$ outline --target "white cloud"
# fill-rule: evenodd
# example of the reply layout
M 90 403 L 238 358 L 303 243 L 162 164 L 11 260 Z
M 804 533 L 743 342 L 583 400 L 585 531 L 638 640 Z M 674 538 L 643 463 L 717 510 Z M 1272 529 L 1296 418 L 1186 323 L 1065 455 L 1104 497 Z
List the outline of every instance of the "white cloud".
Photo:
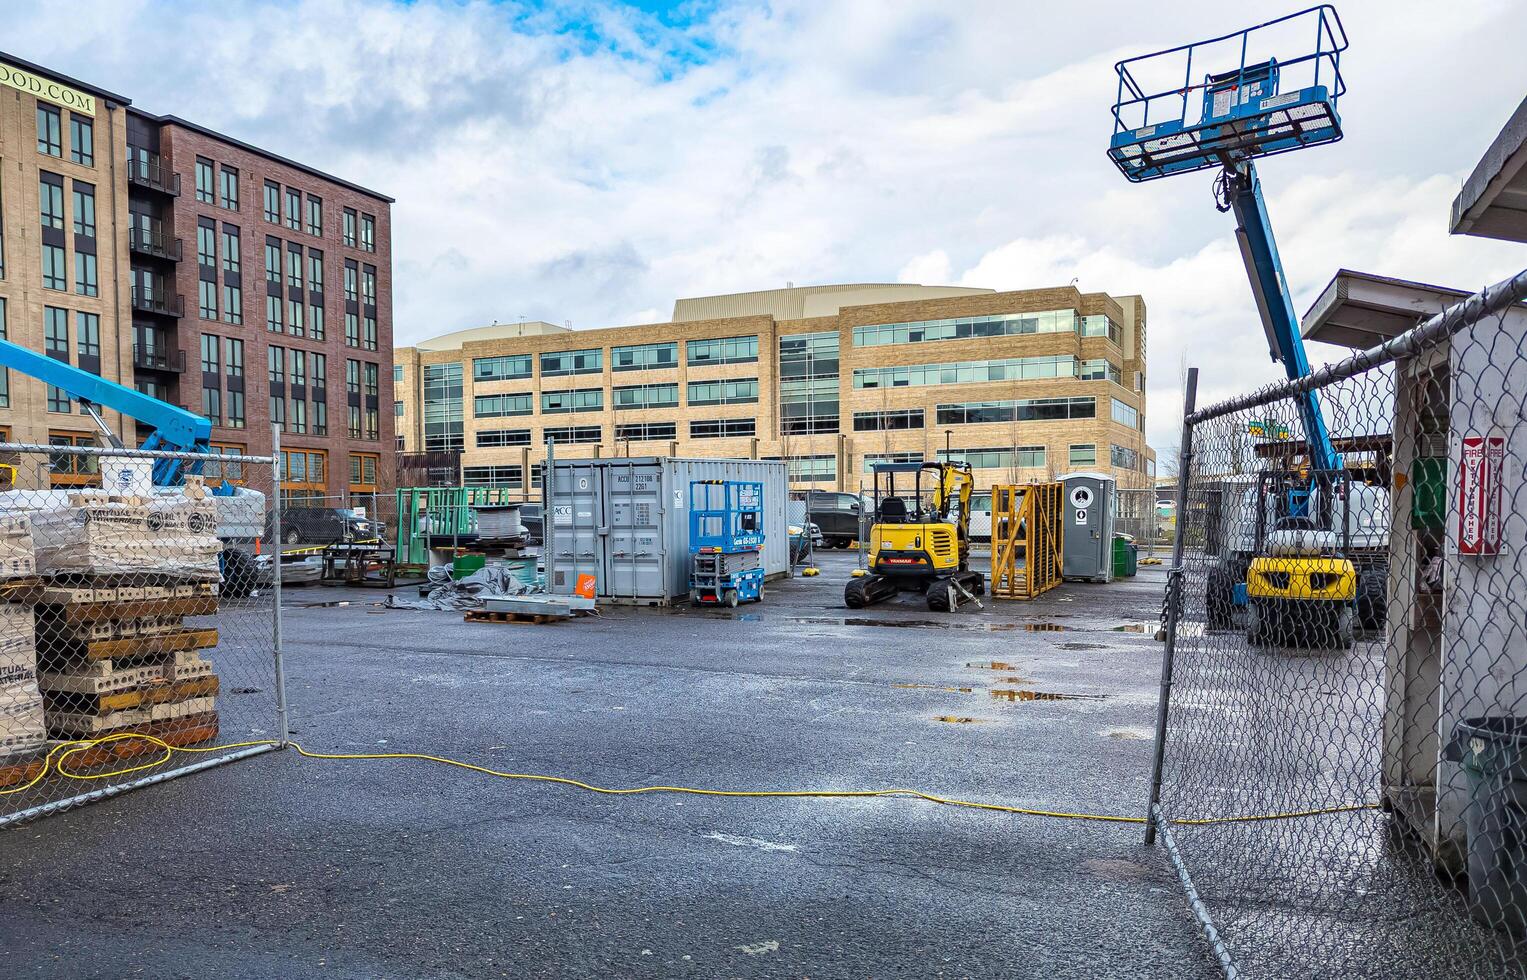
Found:
M 179 114 L 394 195 L 395 317 L 398 340 L 519 315 L 592 327 L 666 315 L 675 297 L 796 283 L 909 279 L 1019 288 L 1079 281 L 1084 289 L 1143 293 L 1151 313 L 1151 438 L 1173 441 L 1177 364 L 1184 351 L 1203 366 L 1207 389 L 1272 375 L 1226 217 L 1211 207 L 1208 174 L 1128 186 L 1105 159 L 1116 58 L 1237 28 L 1256 17 L 1208 0 L 1162 5 L 1014 5 L 1006 0 L 721 0 L 700 25 L 682 31 L 624 5 L 577 0 L 522 5 L 467 1 L 288 0 L 209 5 L 186 0 L 81 0 L 68 6 L 70 31 L 59 31 L 60 7 L 35 3 L 7 11 L 6 50 L 125 94 L 149 110 Z M 1521 250 L 1445 236 L 1449 197 L 1527 88 L 1527 60 L 1520 59 L 1519 2 L 1486 0 L 1439 5 L 1421 0 L 1346 0 L 1341 11 L 1354 44 L 1343 63 L 1353 90 L 1342 103 L 1348 138 L 1336 145 L 1268 160 L 1262 172 L 1292 284 L 1301 305 L 1339 266 L 1475 286 L 1520 264 Z

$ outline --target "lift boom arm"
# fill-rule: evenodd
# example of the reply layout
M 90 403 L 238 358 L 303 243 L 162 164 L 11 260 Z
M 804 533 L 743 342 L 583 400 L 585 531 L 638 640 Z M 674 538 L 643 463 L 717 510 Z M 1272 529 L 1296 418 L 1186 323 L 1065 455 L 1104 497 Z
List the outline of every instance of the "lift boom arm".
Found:
M 1283 362 L 1288 379 L 1294 380 L 1309 375 L 1310 367 L 1292 300 L 1253 162 L 1246 160 L 1226 167 L 1223 177 L 1225 196 L 1237 219 L 1236 234 L 1273 360 Z M 1332 444 L 1315 392 L 1309 391 L 1300 396 L 1298 405 L 1309 451 L 1311 469 L 1339 471 L 1344 463 Z
M 100 406 L 155 427 L 140 448 L 148 450 L 208 452 L 211 426 L 207 419 L 143 393 L 8 341 L 0 340 L 0 367 L 10 368 L 58 388 L 88 406 Z M 175 459 L 155 459 L 153 466 L 154 485 L 171 486 L 179 483 L 183 461 Z M 188 468 L 192 473 L 200 471 L 200 462 L 192 462 Z

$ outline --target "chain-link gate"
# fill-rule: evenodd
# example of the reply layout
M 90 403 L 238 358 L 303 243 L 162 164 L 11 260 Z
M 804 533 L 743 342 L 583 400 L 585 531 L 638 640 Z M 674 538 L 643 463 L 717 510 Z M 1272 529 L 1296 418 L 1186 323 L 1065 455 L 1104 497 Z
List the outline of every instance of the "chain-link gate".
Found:
M 80 447 L 3 444 L 0 451 L 13 485 L 0 494 L 0 827 L 285 745 L 287 734 L 279 659 L 279 519 L 272 457 L 207 455 Z
M 1191 379 L 1184 433 L 1150 833 L 1161 837 L 1227 976 L 1501 977 L 1527 974 L 1527 496 L 1527 306 L 1526 272 L 1476 295 L 1391 341 L 1312 375 L 1194 412 Z
M 1141 555 L 1154 555 L 1158 549 L 1169 544 L 1171 540 L 1164 530 L 1159 515 L 1156 490 L 1152 488 L 1115 488 L 1114 528 L 1116 532 L 1128 535 L 1135 541 Z

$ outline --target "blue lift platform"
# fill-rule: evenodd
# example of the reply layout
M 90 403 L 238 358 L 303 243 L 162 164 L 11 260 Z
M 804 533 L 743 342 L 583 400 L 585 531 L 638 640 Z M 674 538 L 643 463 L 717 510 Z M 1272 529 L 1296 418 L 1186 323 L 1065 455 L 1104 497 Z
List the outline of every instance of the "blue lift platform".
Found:
M 689 489 L 689 548 L 691 556 L 690 598 L 693 604 L 737 606 L 739 602 L 758 601 L 763 597 L 765 572 L 762 553 L 765 536 L 763 509 L 763 484 L 759 482 L 710 480 L 691 482 Z

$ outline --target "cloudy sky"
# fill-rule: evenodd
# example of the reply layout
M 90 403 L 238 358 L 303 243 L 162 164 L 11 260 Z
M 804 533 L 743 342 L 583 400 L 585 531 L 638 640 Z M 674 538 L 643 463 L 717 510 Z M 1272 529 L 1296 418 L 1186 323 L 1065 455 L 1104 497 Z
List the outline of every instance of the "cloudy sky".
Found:
M 1175 443 L 1182 362 L 1200 365 L 1208 399 L 1278 373 L 1267 359 L 1228 217 L 1213 209 L 1208 173 L 1130 186 L 1105 159 L 1117 59 L 1228 31 L 1296 9 L 1294 4 L 1039 2 L 1029 0 L 645 0 L 636 3 L 311 0 L 217 4 L 160 0 L 76 0 L 11 5 L 0 48 L 124 94 L 152 112 L 175 113 L 394 195 L 395 331 L 400 345 L 446 330 L 525 317 L 596 327 L 667 319 L 676 296 L 841 281 L 946 282 L 1009 289 L 1064 285 L 1145 297 L 1150 313 L 1150 437 L 1157 447 Z M 1474 288 L 1527 266 L 1527 249 L 1446 235 L 1447 208 L 1463 178 L 1527 91 L 1523 0 L 1345 0 L 1339 6 L 1349 37 L 1344 142 L 1265 161 L 1262 180 L 1301 311 L 1339 267 Z

